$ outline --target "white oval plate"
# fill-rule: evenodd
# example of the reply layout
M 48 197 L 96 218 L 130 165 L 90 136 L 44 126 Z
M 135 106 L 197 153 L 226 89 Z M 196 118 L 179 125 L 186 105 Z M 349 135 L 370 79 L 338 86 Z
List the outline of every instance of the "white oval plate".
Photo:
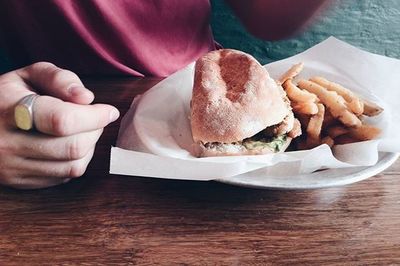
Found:
M 254 188 L 287 190 L 292 189 L 312 189 L 346 185 L 361 181 L 373 176 L 383 171 L 392 165 L 400 155 L 397 153 L 380 153 L 378 162 L 374 166 L 331 169 L 326 169 L 309 174 L 289 175 L 282 176 L 273 175 L 261 176 L 254 172 L 244 174 L 232 177 L 214 180 L 215 181 L 232 185 Z M 278 165 L 274 167 L 280 167 Z

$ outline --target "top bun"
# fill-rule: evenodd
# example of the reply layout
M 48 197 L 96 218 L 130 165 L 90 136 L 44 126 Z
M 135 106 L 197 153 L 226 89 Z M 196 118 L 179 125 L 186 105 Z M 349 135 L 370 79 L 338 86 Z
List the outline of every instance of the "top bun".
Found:
M 252 136 L 269 126 L 280 123 L 290 112 L 288 105 L 284 100 L 285 92 L 269 76 L 268 72 L 258 62 L 255 58 L 243 52 L 230 49 L 221 49 L 209 53 L 197 60 L 195 67 L 194 85 L 191 106 L 191 125 L 194 142 L 215 142 L 230 143 L 239 141 Z

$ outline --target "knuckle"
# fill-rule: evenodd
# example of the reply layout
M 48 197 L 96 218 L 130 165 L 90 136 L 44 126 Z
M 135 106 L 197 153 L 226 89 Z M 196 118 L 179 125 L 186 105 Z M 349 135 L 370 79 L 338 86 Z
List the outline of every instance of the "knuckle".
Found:
M 55 135 L 62 136 L 68 135 L 71 131 L 72 126 L 73 122 L 71 117 L 68 113 L 59 111 L 55 111 L 51 113 L 51 122 L 50 120 L 52 131 Z
M 41 61 L 39 62 L 34 63 L 29 67 L 40 69 L 44 69 L 55 68 L 56 66 L 52 63 L 45 61 Z
M 69 70 L 63 69 L 51 63 L 47 62 L 38 62 L 31 66 L 34 68 L 40 70 L 38 71 L 44 75 L 41 75 L 42 79 L 41 81 L 43 84 L 47 84 L 49 86 L 59 86 L 67 81 L 70 82 L 75 80 L 79 80 L 79 77 L 73 72 Z
M 78 75 L 72 71 L 64 69 L 62 72 L 63 76 L 63 78 L 68 78 L 70 80 L 80 80 Z
M 62 84 L 66 81 L 70 82 L 75 80 L 79 80 L 79 77 L 73 72 L 69 70 L 63 69 L 56 67 L 55 67 L 51 69 L 50 75 L 50 83 L 53 84 Z
M 7 169 L 7 165 L 5 164 L 7 164 L 5 159 L 6 157 L 7 156 L 0 151 L 0 176 L 2 176 L 6 170 Z
M 46 78 L 48 80 L 44 81 L 50 86 L 54 86 L 55 83 L 56 85 L 62 75 L 63 70 L 62 69 L 55 66 L 47 69 L 47 74 L 48 74 Z
M 0 178 L 1 178 L 7 174 L 10 167 L 10 163 L 12 160 L 13 155 L 12 154 L 12 148 L 10 148 L 8 144 L 4 140 L 0 140 Z
M 53 64 L 49 62 L 40 61 L 42 62 L 37 62 L 29 66 L 28 68 L 34 71 L 38 76 L 38 80 L 41 82 L 46 82 L 46 81 L 48 78 L 48 73 L 53 73 L 51 72 L 55 70 L 53 69 L 58 69 L 58 67 Z
M 75 137 L 71 138 L 73 139 L 67 143 L 67 147 L 68 157 L 70 160 L 75 160 L 83 158 L 87 153 L 87 149 L 85 144 L 80 138 L 75 136 Z
M 0 161 L 1 163 L 1 159 L 5 156 L 6 153 L 7 155 L 8 150 L 5 143 L 1 138 L 0 140 Z
M 76 162 L 72 163 L 69 170 L 69 174 L 68 177 L 75 178 L 82 176 L 85 173 L 86 169 L 86 165 L 85 165 L 81 162 Z
M 51 69 L 49 70 L 53 80 L 55 80 L 61 76 L 64 71 L 64 70 L 60 68 L 55 66 L 56 67 L 51 67 Z
M 3 171 L 0 172 L 0 184 L 5 186 L 15 188 L 19 188 L 23 185 L 23 181 L 22 179 L 17 177 L 11 173 L 3 170 Z
M 5 141 L 4 140 L 0 140 L 0 169 L 3 169 L 6 159 L 7 158 L 13 153 L 14 149 L 14 148 Z

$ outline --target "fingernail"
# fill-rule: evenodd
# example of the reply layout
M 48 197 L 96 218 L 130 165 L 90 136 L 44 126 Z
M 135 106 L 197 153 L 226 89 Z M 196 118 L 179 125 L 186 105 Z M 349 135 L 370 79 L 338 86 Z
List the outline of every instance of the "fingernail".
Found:
M 113 122 L 117 120 L 119 116 L 119 111 L 115 109 L 113 109 L 110 113 L 110 122 Z

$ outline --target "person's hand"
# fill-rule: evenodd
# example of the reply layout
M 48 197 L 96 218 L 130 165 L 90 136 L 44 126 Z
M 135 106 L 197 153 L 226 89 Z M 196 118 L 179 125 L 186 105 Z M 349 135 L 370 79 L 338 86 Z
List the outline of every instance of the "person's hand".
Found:
M 67 182 L 72 178 L 82 176 L 93 155 L 96 143 L 102 133 L 104 127 L 119 118 L 119 111 L 113 106 L 102 104 L 89 105 L 94 99 L 93 93 L 86 89 L 77 75 L 70 71 L 61 69 L 50 63 L 40 62 L 21 69 L 0 75 L 0 184 L 17 188 L 31 189 L 47 187 Z M 35 131 L 24 131 L 17 129 L 14 119 L 14 107 L 23 97 L 34 92 L 43 95 L 37 98 L 33 107 L 33 118 L 35 126 Z

